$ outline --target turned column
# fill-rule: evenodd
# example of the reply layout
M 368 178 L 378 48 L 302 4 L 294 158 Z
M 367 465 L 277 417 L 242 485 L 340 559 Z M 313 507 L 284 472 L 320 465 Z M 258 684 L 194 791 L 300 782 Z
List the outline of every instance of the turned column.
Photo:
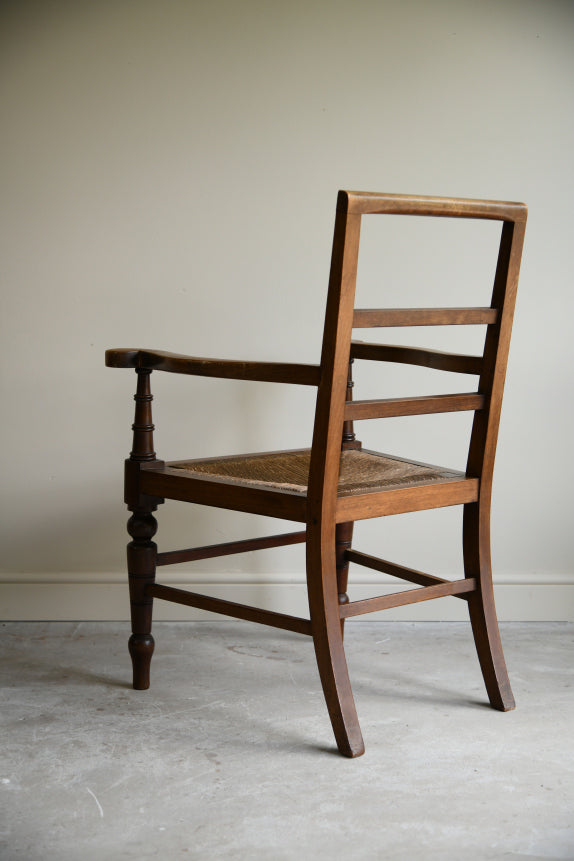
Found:
M 354 424 L 352 420 L 347 420 L 343 422 L 342 450 L 356 449 L 360 449 L 362 445 L 360 441 L 356 440 L 356 436 L 354 432 Z M 352 377 L 352 367 L 354 360 L 350 358 L 348 366 L 348 370 L 345 401 L 349 402 L 353 400 L 353 393 L 354 383 Z
M 348 603 L 349 599 L 347 592 L 349 565 L 347 558 L 347 551 L 351 549 L 354 522 L 336 523 L 335 541 L 336 549 L 336 564 L 338 599 L 340 605 Z M 343 424 L 342 451 L 362 448 L 361 444 L 355 437 L 353 421 L 347 420 Z M 352 367 L 353 359 L 349 360 L 346 394 L 346 402 L 351 401 L 354 384 L 352 377 Z M 344 629 L 344 620 L 341 620 L 341 628 Z
M 153 444 L 153 429 L 151 403 L 153 399 L 150 388 L 150 369 L 135 369 L 138 377 L 135 399 L 135 415 L 133 428 L 133 444 L 130 457 L 126 464 L 126 502 L 132 513 L 126 528 L 132 539 L 127 548 L 132 634 L 129 641 L 129 649 L 133 666 L 133 687 L 139 691 L 149 688 L 150 664 L 154 649 L 154 640 L 151 634 L 153 599 L 146 594 L 146 587 L 155 580 L 157 545 L 151 540 L 157 531 L 157 522 L 152 513 L 161 500 L 141 494 L 139 488 L 139 478 L 142 466 L 156 460 Z

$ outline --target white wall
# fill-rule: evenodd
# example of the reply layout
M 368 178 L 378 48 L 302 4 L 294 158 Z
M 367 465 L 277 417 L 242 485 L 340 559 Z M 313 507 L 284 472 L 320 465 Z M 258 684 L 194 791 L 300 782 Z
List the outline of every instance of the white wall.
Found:
M 555 0 L 404 0 L 293 0 L 289 3 L 251 0 L 4 2 L 0 30 L 2 153 L 2 433 L 2 618 L 126 618 L 123 548 L 127 540 L 121 483 L 122 461 L 129 449 L 134 374 L 103 367 L 106 346 L 145 346 L 201 355 L 318 362 L 336 194 L 338 188 L 522 200 L 531 207 L 495 477 L 493 546 L 500 614 L 504 618 L 574 618 L 570 499 L 572 414 L 571 380 L 573 139 L 574 4 Z M 154 373 L 156 450 L 168 459 L 303 445 L 311 440 L 312 393 L 280 386 L 195 379 Z M 374 221 L 365 224 L 359 288 L 365 304 L 481 304 L 490 290 L 494 236 L 491 225 Z M 303 560 L 301 547 L 172 568 L 170 582 L 214 581 L 219 592 L 281 609 L 301 609 Z M 359 547 L 440 575 L 460 574 L 459 509 L 396 517 L 356 527 Z M 464 445 L 451 447 L 451 430 L 468 430 L 468 416 L 393 419 L 359 431 L 372 446 L 454 466 L 464 464 Z M 159 547 L 168 549 L 279 531 L 283 523 L 170 503 L 160 509 Z M 441 392 L 443 376 L 367 370 L 357 394 L 384 394 Z M 451 599 L 397 612 L 403 618 L 453 618 L 463 603 Z M 461 345 L 461 333 L 413 332 L 419 343 Z M 468 390 L 468 380 L 448 380 L 452 390 Z M 190 613 L 163 604 L 163 617 Z M 358 569 L 355 582 L 372 583 L 371 576 Z

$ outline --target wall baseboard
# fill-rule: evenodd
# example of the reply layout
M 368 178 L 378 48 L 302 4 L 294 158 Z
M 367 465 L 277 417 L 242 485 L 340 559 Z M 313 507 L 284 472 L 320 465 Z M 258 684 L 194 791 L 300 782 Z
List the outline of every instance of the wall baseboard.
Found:
M 82 574 L 0 575 L 0 619 L 7 621 L 122 621 L 130 619 L 126 576 L 118 574 L 95 574 L 91 572 Z M 300 575 L 258 575 L 251 577 L 216 574 L 202 575 L 175 572 L 161 582 L 201 593 L 294 615 L 308 616 L 306 588 Z M 520 574 L 499 576 L 495 588 L 498 616 L 501 621 L 574 621 L 574 574 Z M 459 621 L 468 619 L 465 601 L 449 597 L 365 615 L 356 620 Z M 154 618 L 159 621 L 202 620 L 221 617 L 191 608 L 157 600 L 154 609 Z M 397 583 L 387 578 L 354 581 L 350 591 L 351 601 L 398 591 Z

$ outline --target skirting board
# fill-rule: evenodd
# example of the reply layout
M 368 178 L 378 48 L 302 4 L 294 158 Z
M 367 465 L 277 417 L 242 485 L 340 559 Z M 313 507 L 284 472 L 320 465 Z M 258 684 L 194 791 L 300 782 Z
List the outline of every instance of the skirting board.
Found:
M 127 579 L 123 574 L 88 574 L 0 575 L 0 621 L 120 621 L 129 619 L 129 605 Z M 182 573 L 163 578 L 161 569 L 157 581 L 192 591 L 294 615 L 308 617 L 306 589 L 300 575 L 264 576 L 260 574 L 252 578 L 227 575 L 191 575 Z M 495 593 L 498 616 L 501 621 L 574 621 L 574 574 L 549 575 L 520 573 L 515 575 L 501 576 L 495 586 Z M 466 602 L 453 596 L 364 615 L 351 620 L 454 621 L 468 620 Z M 154 618 L 159 621 L 202 620 L 221 617 L 192 608 L 157 600 L 154 607 Z M 354 581 L 349 590 L 351 601 L 400 591 L 403 585 L 386 578 L 362 580 Z M 418 588 L 410 584 L 403 588 Z

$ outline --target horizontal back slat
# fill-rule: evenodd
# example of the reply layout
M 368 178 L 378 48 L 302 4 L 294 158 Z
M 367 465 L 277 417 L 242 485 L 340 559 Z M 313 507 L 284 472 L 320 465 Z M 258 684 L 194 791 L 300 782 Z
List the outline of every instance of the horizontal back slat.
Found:
M 483 395 L 476 393 L 465 393 L 463 394 L 456 394 L 416 397 L 350 401 L 345 404 L 344 420 L 358 420 L 378 418 L 451 412 L 483 409 L 485 399 Z
M 419 308 L 355 309 L 353 317 L 353 328 L 395 327 L 414 326 L 463 325 L 491 324 L 496 322 L 498 314 L 497 308 Z
M 416 365 L 435 369 L 461 373 L 480 375 L 483 361 L 482 357 L 459 354 L 455 354 L 427 349 L 393 345 L 388 345 L 356 341 L 351 341 L 350 358 Z

